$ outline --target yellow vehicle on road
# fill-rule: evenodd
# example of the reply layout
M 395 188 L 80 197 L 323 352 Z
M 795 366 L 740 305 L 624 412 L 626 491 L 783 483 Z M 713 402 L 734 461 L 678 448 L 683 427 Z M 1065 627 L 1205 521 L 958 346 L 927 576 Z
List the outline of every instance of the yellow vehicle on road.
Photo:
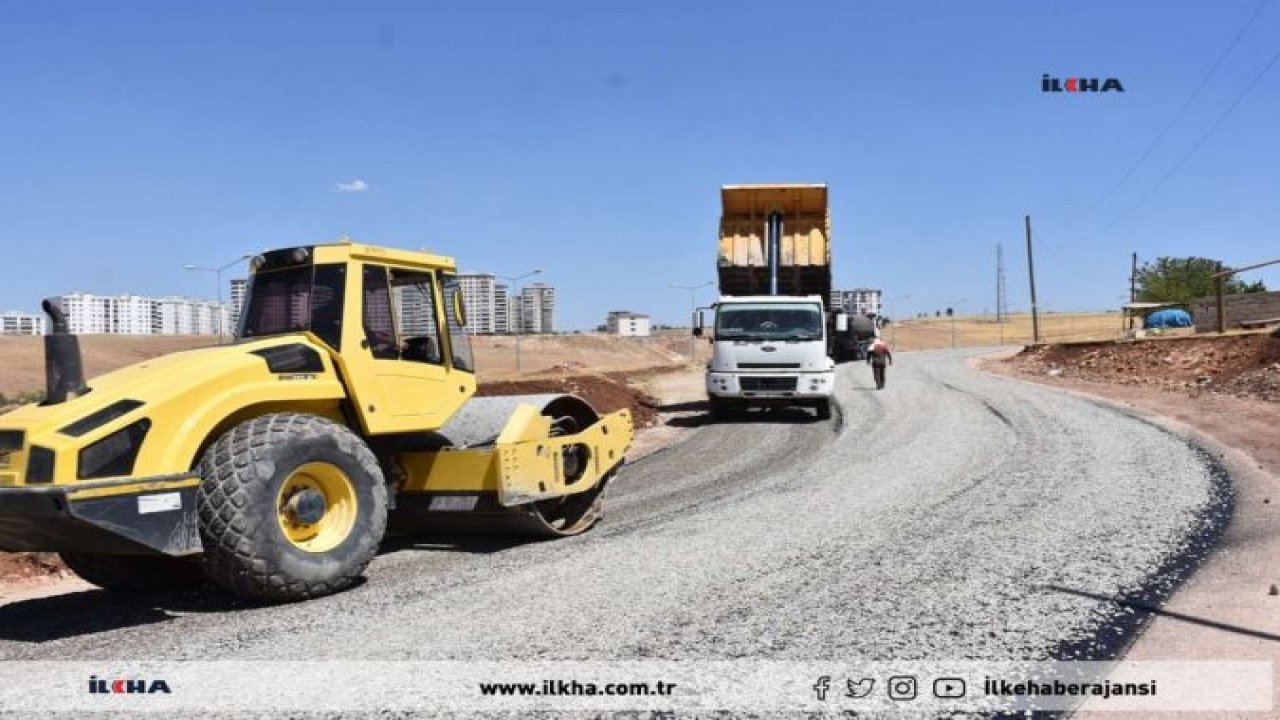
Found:
M 56 552 L 83 578 L 109 590 L 136 590 L 208 578 L 238 595 L 277 601 L 300 600 L 352 586 L 371 561 L 389 524 L 397 530 L 489 530 L 552 537 L 578 535 L 597 522 L 608 483 L 621 464 L 634 434 L 628 411 L 601 415 L 580 397 L 561 395 L 474 398 L 476 378 L 455 262 L 438 255 L 344 242 L 271 251 L 253 257 L 237 342 L 151 359 L 84 382 L 77 340 L 56 301 L 44 302 L 54 330 L 45 338 L 47 398 L 0 416 L 0 550 Z

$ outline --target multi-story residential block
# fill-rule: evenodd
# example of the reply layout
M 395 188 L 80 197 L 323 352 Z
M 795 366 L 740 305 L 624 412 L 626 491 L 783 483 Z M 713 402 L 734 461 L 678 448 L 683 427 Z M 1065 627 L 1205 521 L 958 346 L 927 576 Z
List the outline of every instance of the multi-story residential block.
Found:
M 625 337 L 648 337 L 651 333 L 651 321 L 648 315 L 625 311 L 612 311 L 607 315 L 606 327 L 609 334 Z
M 534 283 L 522 289 L 520 296 L 520 331 L 524 333 L 549 333 L 554 332 L 555 287 L 542 283 Z
M 512 294 L 512 287 L 498 281 L 499 277 L 493 274 L 463 272 L 458 275 L 467 317 L 467 329 L 474 334 L 537 333 L 554 331 L 554 287 L 539 282 L 526 287 L 517 294 Z
M 22 313 L 17 311 L 8 311 L 0 314 L 0 334 L 9 335 L 41 335 L 45 333 L 45 319 L 43 315 Z
M 484 273 L 459 273 L 458 278 L 463 298 L 463 304 L 466 312 L 468 330 L 473 334 L 491 334 L 497 332 L 496 325 L 497 290 L 496 276 Z
M 833 307 L 842 308 L 848 313 L 859 315 L 881 315 L 882 293 L 881 289 L 859 288 L 848 290 L 832 289 L 830 301 Z
M 500 334 L 512 333 L 516 325 L 512 318 L 513 310 L 518 305 L 510 293 L 508 285 L 502 284 L 496 284 L 494 288 L 494 332 Z
M 247 279 L 242 278 L 230 279 L 229 310 L 229 315 L 230 329 L 235 332 L 239 326 L 239 320 L 242 309 L 247 287 Z
M 230 309 L 228 305 L 212 301 L 177 297 L 151 298 L 135 295 L 108 296 L 83 293 L 74 293 L 61 296 L 61 305 L 67 316 L 69 329 L 73 334 L 195 334 L 214 335 L 229 329 Z

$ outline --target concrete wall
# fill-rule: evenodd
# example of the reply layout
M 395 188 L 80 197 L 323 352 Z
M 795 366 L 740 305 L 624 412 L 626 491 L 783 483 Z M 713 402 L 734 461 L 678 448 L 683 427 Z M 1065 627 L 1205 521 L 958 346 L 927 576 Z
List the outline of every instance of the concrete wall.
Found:
M 1229 295 L 1224 296 L 1226 322 L 1226 329 L 1238 329 L 1241 322 L 1257 321 L 1275 318 L 1280 318 L 1280 291 Z M 1194 300 L 1190 309 L 1197 332 L 1212 332 L 1217 330 L 1217 317 L 1216 298 L 1211 296 Z

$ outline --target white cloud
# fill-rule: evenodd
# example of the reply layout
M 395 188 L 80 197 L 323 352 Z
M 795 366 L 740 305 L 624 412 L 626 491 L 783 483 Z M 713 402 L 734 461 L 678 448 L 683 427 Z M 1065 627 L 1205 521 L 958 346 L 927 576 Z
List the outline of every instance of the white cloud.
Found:
M 356 179 L 349 182 L 339 182 L 334 185 L 334 188 L 337 192 L 350 193 L 366 192 L 370 187 L 367 182 L 361 179 Z

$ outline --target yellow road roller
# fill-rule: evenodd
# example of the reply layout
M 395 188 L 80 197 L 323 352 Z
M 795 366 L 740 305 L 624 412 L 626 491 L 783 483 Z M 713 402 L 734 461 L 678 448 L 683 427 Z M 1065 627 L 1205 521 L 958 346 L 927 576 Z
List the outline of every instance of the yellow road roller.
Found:
M 58 552 L 74 573 L 109 591 L 135 591 L 209 580 L 238 595 L 266 601 L 294 601 L 340 591 L 358 581 L 387 532 L 483 531 L 551 538 L 581 534 L 599 521 L 604 495 L 634 437 L 628 410 L 602 414 L 574 395 L 473 398 L 477 381 L 455 261 L 428 253 L 342 242 L 269 251 L 253 257 L 235 343 L 164 355 L 85 381 L 77 339 L 56 300 L 43 303 L 53 331 L 45 336 L 46 398 L 0 416 L 0 550 Z

